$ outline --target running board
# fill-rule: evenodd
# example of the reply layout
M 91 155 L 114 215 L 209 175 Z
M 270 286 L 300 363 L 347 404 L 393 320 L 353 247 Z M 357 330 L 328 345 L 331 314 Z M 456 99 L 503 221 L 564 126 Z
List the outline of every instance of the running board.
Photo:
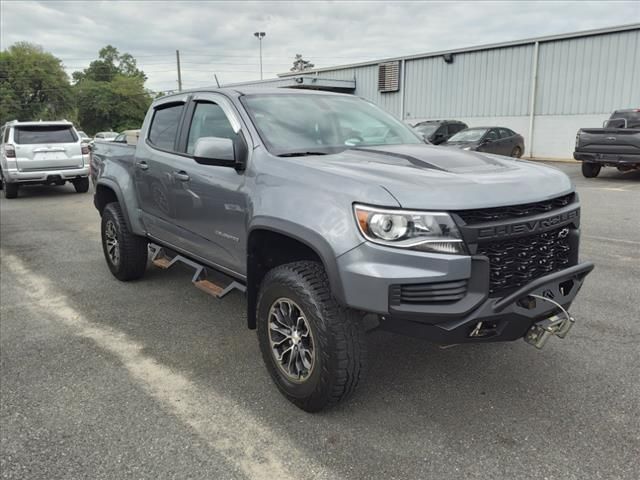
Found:
M 196 288 L 208 294 L 217 298 L 221 298 L 234 290 L 245 292 L 247 287 L 231 277 L 217 270 L 207 267 L 179 254 L 169 256 L 164 248 L 153 243 L 149 243 L 149 249 L 151 253 L 151 260 L 152 264 L 161 269 L 168 269 L 179 262 L 188 265 L 196 270 L 192 278 L 192 282 Z

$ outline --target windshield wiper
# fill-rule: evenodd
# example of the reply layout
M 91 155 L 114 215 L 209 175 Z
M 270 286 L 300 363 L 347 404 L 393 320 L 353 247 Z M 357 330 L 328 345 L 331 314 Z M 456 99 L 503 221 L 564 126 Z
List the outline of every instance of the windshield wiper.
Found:
M 307 151 L 303 152 L 289 152 L 276 155 L 279 157 L 299 157 L 304 156 L 323 155 L 327 155 L 327 153 L 325 152 L 314 152 Z

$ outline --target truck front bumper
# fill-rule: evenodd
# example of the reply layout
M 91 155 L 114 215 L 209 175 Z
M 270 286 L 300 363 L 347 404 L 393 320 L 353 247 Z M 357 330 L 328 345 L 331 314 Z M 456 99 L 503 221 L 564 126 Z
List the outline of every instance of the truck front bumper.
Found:
M 14 170 L 9 169 L 3 172 L 5 182 L 10 183 L 31 183 L 35 184 L 48 183 L 57 183 L 61 181 L 70 181 L 79 178 L 88 177 L 89 173 L 89 167 L 87 165 L 79 168 L 61 169 L 49 170 L 27 171 Z
M 487 257 L 434 254 L 402 251 L 401 253 L 366 243 L 338 258 L 346 305 L 365 312 L 378 314 L 383 329 L 422 338 L 444 345 L 473 342 L 506 341 L 524 337 L 535 324 L 568 309 L 580 289 L 585 278 L 595 266 L 589 262 L 584 262 L 538 278 L 504 296 L 489 296 L 489 263 Z M 397 292 L 399 285 L 428 286 L 418 294 L 433 299 L 421 303 L 415 302 L 403 303 Z M 442 295 L 437 297 L 438 286 L 443 286 Z M 373 262 L 365 258 L 377 258 Z

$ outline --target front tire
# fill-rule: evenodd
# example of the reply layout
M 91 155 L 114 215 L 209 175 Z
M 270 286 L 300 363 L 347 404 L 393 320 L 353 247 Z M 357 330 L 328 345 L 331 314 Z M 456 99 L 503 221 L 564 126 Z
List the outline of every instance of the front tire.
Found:
M 110 270 L 115 277 L 122 281 L 136 280 L 142 277 L 146 269 L 148 254 L 148 243 L 146 239 L 130 232 L 119 204 L 115 202 L 107 205 L 102 213 L 101 234 L 104 255 Z
M 84 193 L 88 192 L 89 188 L 89 180 L 88 176 L 83 178 L 77 179 L 72 182 L 77 193 Z
M 582 173 L 585 178 L 593 178 L 597 177 L 601 169 L 601 165 L 596 163 L 586 162 L 582 162 Z
M 257 319 L 258 339 L 264 361 L 273 380 L 286 398 L 300 408 L 308 412 L 316 412 L 334 405 L 347 398 L 353 393 L 365 370 L 366 345 L 361 317 L 354 311 L 340 306 L 331 294 L 328 278 L 322 265 L 316 262 L 302 261 L 279 266 L 268 272 L 261 284 L 257 308 Z
M 9 199 L 13 199 L 17 197 L 18 195 L 19 185 L 16 183 L 4 183 L 4 194 L 5 198 Z

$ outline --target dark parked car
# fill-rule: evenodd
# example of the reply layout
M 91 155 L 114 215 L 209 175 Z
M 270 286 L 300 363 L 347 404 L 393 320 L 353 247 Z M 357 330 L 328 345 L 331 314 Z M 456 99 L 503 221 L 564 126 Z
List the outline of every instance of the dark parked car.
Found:
M 426 140 L 430 143 L 437 145 L 447 141 L 452 136 L 462 130 L 469 128 L 466 124 L 460 121 L 452 120 L 428 120 L 430 121 L 421 122 L 413 125 L 413 129 L 421 135 Z
M 443 144 L 444 146 L 489 153 L 520 158 L 524 151 L 524 138 L 520 135 L 507 128 L 501 127 L 475 127 L 460 131 Z

